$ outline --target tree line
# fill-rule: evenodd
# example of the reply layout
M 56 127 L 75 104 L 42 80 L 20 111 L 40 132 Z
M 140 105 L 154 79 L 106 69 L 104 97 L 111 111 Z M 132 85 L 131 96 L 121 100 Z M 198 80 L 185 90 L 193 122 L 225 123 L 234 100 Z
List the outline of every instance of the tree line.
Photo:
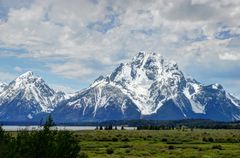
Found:
M 201 119 L 187 119 L 185 120 L 177 120 L 169 121 L 143 120 L 139 122 L 131 122 L 131 125 L 136 125 L 137 129 L 140 130 L 162 130 L 181 129 L 187 128 L 192 129 L 196 128 L 199 129 L 240 129 L 240 122 L 222 122 L 209 120 Z
M 88 125 L 94 125 L 99 128 L 100 127 L 104 128 L 102 127 L 106 127 L 106 129 L 113 129 L 117 126 L 122 126 L 137 127 L 137 129 L 142 130 L 140 129 L 149 130 L 165 130 L 176 129 L 187 128 L 194 129 L 192 128 L 205 129 L 240 129 L 240 121 L 230 122 L 226 122 L 216 121 L 205 119 L 186 119 L 182 120 L 116 120 L 100 122 L 96 122 L 94 123 L 92 122 Z
M 140 127 L 138 128 L 153 126 L 158 129 L 170 129 L 177 128 L 180 126 L 185 126 L 189 128 L 211 129 L 240 129 L 240 121 L 230 122 L 226 122 L 216 121 L 205 119 L 184 119 L 182 120 L 114 120 L 99 122 L 85 122 L 65 123 L 59 123 L 58 121 L 57 125 L 74 126 L 96 126 L 99 130 L 102 126 L 102 129 L 113 129 L 117 126 L 121 126 L 126 127 L 124 126 L 136 127 Z M 39 123 L 40 122 L 0 122 L 0 124 L 9 125 L 39 125 Z M 42 125 L 41 121 L 40 125 Z

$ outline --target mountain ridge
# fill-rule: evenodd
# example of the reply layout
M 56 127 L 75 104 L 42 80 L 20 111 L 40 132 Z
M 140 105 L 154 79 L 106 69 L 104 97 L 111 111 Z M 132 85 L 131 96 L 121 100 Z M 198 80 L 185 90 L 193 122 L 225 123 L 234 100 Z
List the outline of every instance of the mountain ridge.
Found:
M 109 92 L 113 89 L 118 89 L 119 93 L 119 98 L 123 94 L 131 99 L 133 107 L 138 107 L 134 111 L 132 108 L 132 115 L 139 116 L 133 119 L 176 119 L 199 118 L 219 120 L 226 120 L 230 121 L 239 119 L 239 108 L 236 104 L 237 100 L 233 103 L 229 96 L 220 84 L 214 84 L 205 86 L 195 80 L 196 79 L 185 78 L 183 73 L 180 71 L 176 62 L 164 60 L 163 57 L 155 53 L 149 53 L 141 52 L 129 62 L 120 64 L 110 75 L 105 76 L 101 76 L 94 81 L 86 90 L 82 91 L 82 95 L 76 96 L 66 103 L 68 110 L 71 109 L 69 112 L 69 118 L 72 113 L 78 113 L 78 115 L 86 115 L 87 110 L 90 120 L 97 121 L 118 119 L 118 117 L 104 118 L 97 118 L 95 116 L 98 111 L 104 111 L 103 108 L 110 108 L 112 104 L 110 100 L 116 97 L 111 93 L 101 93 L 102 90 L 108 89 Z M 121 112 L 117 114 L 120 118 L 129 119 L 125 114 L 124 105 L 124 96 L 118 106 L 122 108 Z M 109 116 L 109 112 L 105 111 L 104 115 Z M 61 111 L 66 111 L 63 110 L 66 106 L 61 106 Z M 58 107 L 54 112 L 59 113 Z M 214 108 L 220 110 L 215 113 Z M 76 108 L 76 105 L 83 105 L 80 107 Z M 229 107 L 233 108 L 230 110 L 227 108 Z M 217 96 L 221 94 L 221 98 Z
M 183 72 L 179 68 L 176 62 L 171 60 L 165 60 L 160 54 L 154 53 L 140 52 L 128 62 L 122 63 L 109 75 L 98 77 L 89 87 L 78 92 L 68 97 L 63 93 L 58 93 L 49 87 L 42 78 L 34 76 L 32 72 L 27 72 L 17 78 L 8 85 L 3 85 L 2 92 L 0 88 L 0 120 L 10 120 L 16 117 L 29 121 L 39 119 L 51 113 L 55 120 L 59 122 L 73 122 L 96 121 L 119 120 L 142 119 L 170 120 L 187 119 L 210 119 L 220 121 L 231 121 L 240 120 L 240 100 L 225 91 L 221 84 L 216 84 L 204 85 L 192 78 L 185 77 Z M 15 117 L 8 108 L 9 106 L 12 111 L 18 109 Z

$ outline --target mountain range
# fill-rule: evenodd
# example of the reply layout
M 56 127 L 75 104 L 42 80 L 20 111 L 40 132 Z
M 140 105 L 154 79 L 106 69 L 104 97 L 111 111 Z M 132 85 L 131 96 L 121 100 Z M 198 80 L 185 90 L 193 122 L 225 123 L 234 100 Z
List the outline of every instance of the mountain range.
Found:
M 40 77 L 36 76 L 31 72 L 27 72 L 17 78 L 8 84 L 0 83 L 0 121 L 39 121 L 47 116 L 51 114 L 56 122 L 86 122 L 95 121 L 118 120 L 146 119 L 157 120 L 200 119 L 209 119 L 219 121 L 233 121 L 240 120 L 240 100 L 225 91 L 223 87 L 219 84 L 204 85 L 192 78 L 185 77 L 183 73 L 179 68 L 176 62 L 165 60 L 161 55 L 154 53 L 139 52 L 132 60 L 126 63 L 122 63 L 109 75 L 99 77 L 87 88 L 77 92 L 70 96 L 62 92 L 56 92 L 48 86 L 44 80 Z

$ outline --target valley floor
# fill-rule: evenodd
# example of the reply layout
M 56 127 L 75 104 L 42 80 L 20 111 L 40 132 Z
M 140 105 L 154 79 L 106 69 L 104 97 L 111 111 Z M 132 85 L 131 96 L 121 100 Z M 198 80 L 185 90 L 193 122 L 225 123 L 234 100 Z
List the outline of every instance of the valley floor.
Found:
M 136 130 L 130 131 L 126 130 L 120 131 L 84 131 L 74 132 L 81 145 L 81 152 L 83 152 L 89 156 L 89 158 L 140 158 L 138 157 L 147 158 L 240 158 L 240 130 L 211 130 L 197 129 L 191 130 L 185 129 L 187 130 L 161 130 L 157 131 L 145 130 Z

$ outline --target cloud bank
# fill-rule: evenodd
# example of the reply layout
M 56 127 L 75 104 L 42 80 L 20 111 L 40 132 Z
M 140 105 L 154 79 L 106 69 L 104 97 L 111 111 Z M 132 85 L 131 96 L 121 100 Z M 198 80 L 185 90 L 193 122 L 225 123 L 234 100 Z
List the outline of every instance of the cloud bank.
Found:
M 8 1 L 0 0 L 0 56 L 13 56 L 18 58 L 38 60 L 38 61 L 45 62 L 45 66 L 53 73 L 67 78 L 71 78 L 89 82 L 99 75 L 111 72 L 113 68 L 121 62 L 130 58 L 140 51 L 153 51 L 161 54 L 167 58 L 175 59 L 185 72 L 191 74 L 195 77 L 207 83 L 217 81 L 239 83 L 240 76 L 233 73 L 238 73 L 240 66 L 240 15 L 240 1 L 232 0 L 219 0 L 215 1 L 209 0 L 137 0 L 122 0 L 120 1 L 112 0 L 26 0 Z

